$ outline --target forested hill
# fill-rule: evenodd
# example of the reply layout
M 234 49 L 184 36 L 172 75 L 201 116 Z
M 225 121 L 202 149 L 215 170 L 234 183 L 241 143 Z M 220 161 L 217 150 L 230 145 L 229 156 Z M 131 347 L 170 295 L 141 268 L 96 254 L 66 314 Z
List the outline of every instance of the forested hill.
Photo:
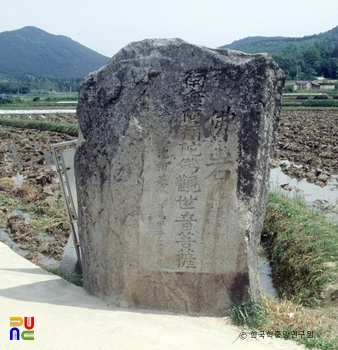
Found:
M 302 49 L 306 47 L 314 45 L 316 42 L 320 42 L 324 43 L 327 47 L 333 50 L 338 46 L 338 26 L 326 32 L 309 36 L 305 36 L 300 38 L 294 37 L 265 37 L 263 36 L 249 37 L 235 41 L 228 45 L 221 46 L 220 48 L 227 48 L 244 52 L 251 53 L 267 52 L 270 54 L 280 54 L 284 48 L 291 44 L 295 44 L 298 49 Z
M 18 30 L 4 32 L 0 33 L 0 75 L 19 77 L 27 75 L 31 75 L 38 78 L 83 78 L 90 72 L 96 70 L 107 62 L 109 58 L 102 55 L 86 47 L 67 37 L 59 35 L 53 35 L 35 27 L 28 26 Z
M 323 76 L 329 79 L 338 79 L 338 26 L 329 31 L 315 35 L 299 38 L 277 37 L 250 37 L 236 41 L 229 45 L 219 47 L 242 51 L 248 53 L 257 53 L 266 52 L 272 55 L 273 57 L 285 72 L 288 79 L 313 79 L 317 76 Z

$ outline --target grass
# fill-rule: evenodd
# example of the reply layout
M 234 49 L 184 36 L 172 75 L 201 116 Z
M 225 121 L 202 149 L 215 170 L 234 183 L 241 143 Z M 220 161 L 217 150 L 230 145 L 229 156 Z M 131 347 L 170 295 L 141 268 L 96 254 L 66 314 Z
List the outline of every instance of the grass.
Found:
M 0 193 L 0 206 L 4 206 L 8 212 L 10 212 L 17 208 L 19 201 L 15 199 L 9 198 Z M 0 227 L 6 227 L 7 220 L 7 216 L 5 213 L 1 212 L 0 213 Z
M 317 315 L 312 312 L 313 310 L 288 300 L 277 301 L 267 297 L 263 297 L 260 302 L 244 302 L 230 305 L 230 316 L 232 323 L 238 326 L 242 326 L 244 330 L 249 330 L 248 334 L 253 338 L 260 339 L 260 336 L 276 338 L 288 339 L 296 341 L 305 345 L 309 348 L 313 348 L 327 350 L 334 350 L 338 349 L 338 337 L 332 335 L 332 332 L 323 329 Z
M 48 271 L 56 275 L 57 275 L 71 283 L 77 286 L 81 286 L 83 285 L 83 281 L 82 274 L 75 273 L 69 274 L 68 275 L 62 272 L 62 270 L 58 267 L 54 267 L 56 268 L 48 268 L 47 271 Z
M 253 338 L 267 337 L 275 338 L 290 339 L 301 343 L 305 345 L 309 348 L 314 348 L 326 350 L 338 349 L 338 338 L 326 335 L 326 333 L 321 327 L 320 323 L 315 315 L 301 305 L 297 305 L 290 301 L 285 300 L 281 302 L 264 297 L 260 303 L 254 302 L 244 302 L 235 304 L 231 304 L 230 315 L 232 322 L 238 326 L 242 326 L 245 330 L 249 329 L 249 334 Z
M 11 127 L 15 127 L 25 129 L 34 129 L 42 131 L 49 131 L 61 133 L 77 137 L 78 135 L 78 125 L 74 125 L 74 124 L 54 122 L 37 120 L 31 120 L 15 118 L 0 118 L 0 125 Z
M 64 231 L 68 231 L 69 225 L 68 220 L 63 202 L 64 201 L 56 200 L 52 197 L 46 198 L 46 200 L 34 203 L 27 203 L 27 201 L 23 201 L 16 207 L 21 210 L 32 214 L 38 219 L 32 220 L 31 225 L 35 232 L 48 232 L 54 229 Z
M 33 214 L 31 222 L 29 224 L 35 232 L 47 232 L 53 229 L 55 229 L 67 232 L 69 227 L 68 219 L 66 213 L 63 200 L 59 198 L 57 199 L 50 197 L 42 201 L 34 201 L 38 191 L 30 184 L 25 183 L 20 187 L 13 190 L 14 198 L 9 198 L 3 194 L 0 193 L 0 206 L 4 206 L 9 213 L 16 209 Z M 7 215 L 3 213 L 0 213 L 0 227 L 6 227 Z M 0 179 L 0 184 L 8 183 L 11 187 L 12 186 L 11 182 L 6 178 Z
M 230 317 L 233 323 L 239 326 L 243 326 L 244 328 L 248 328 L 252 330 L 258 329 L 266 324 L 267 320 L 267 314 L 266 309 L 262 307 L 260 303 L 254 302 L 243 302 L 239 303 L 234 303 L 230 304 Z
M 338 250 L 338 226 L 325 220 L 323 216 L 313 210 L 308 209 L 299 197 L 296 202 L 278 193 L 270 193 L 262 239 L 274 268 L 274 283 L 279 292 L 280 297 L 308 306 L 315 307 L 320 305 L 320 294 L 325 285 L 333 283 L 337 280 Z M 336 267 L 328 267 L 328 263 L 336 263 Z
M 326 339 L 320 336 L 319 337 L 309 338 L 305 338 L 297 340 L 299 342 L 305 345 L 306 345 L 307 348 L 312 349 L 332 350 L 337 350 L 338 348 L 338 344 L 337 339 Z
M 273 267 L 273 280 L 280 297 L 280 302 L 265 296 L 258 302 L 231 304 L 230 316 L 234 324 L 256 330 L 268 332 L 272 334 L 280 333 L 282 338 L 291 339 L 304 344 L 308 348 L 314 348 L 326 350 L 338 349 L 338 343 L 337 330 L 323 328 L 316 312 L 310 307 L 316 307 L 321 305 L 320 293 L 326 285 L 337 282 L 338 272 L 338 226 L 325 220 L 323 216 L 314 210 L 308 209 L 303 199 L 299 195 L 292 199 L 281 193 L 271 192 L 265 219 L 262 240 L 271 260 Z
M 322 100 L 310 99 L 312 100 L 307 100 L 303 102 L 302 102 L 301 106 L 306 107 L 338 107 L 338 101 L 336 98 L 335 100 L 331 99 L 326 100 Z
M 12 179 L 7 177 L 2 177 L 4 178 L 0 178 L 0 189 L 2 188 L 13 189 L 15 187 L 15 183 Z
M 267 320 L 266 324 L 269 329 L 283 330 L 294 331 L 300 330 L 311 331 L 319 330 L 320 326 L 317 317 L 314 317 L 310 310 L 301 305 L 285 299 L 280 301 L 279 302 L 273 299 L 267 297 L 263 297 L 261 303 L 262 307 L 266 310 L 267 316 Z
M 261 302 L 262 306 L 266 311 L 267 315 L 267 321 L 264 327 L 267 330 L 273 330 L 274 334 L 278 330 L 282 334 L 284 339 L 291 339 L 303 344 L 310 348 L 314 348 L 328 350 L 338 349 L 338 338 L 331 335 L 331 333 L 324 330 L 317 316 L 311 310 L 301 305 L 285 299 L 279 302 L 268 298 L 263 298 Z

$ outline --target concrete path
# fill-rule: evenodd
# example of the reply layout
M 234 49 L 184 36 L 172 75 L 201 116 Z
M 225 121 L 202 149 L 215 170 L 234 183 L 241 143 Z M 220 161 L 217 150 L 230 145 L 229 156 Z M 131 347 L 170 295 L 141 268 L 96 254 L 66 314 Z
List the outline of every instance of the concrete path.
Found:
M 95 350 L 108 349 L 119 350 L 168 349 L 221 350 L 229 349 L 240 350 L 289 349 L 306 349 L 294 342 L 277 339 L 268 339 L 254 340 L 249 334 L 245 340 L 238 339 L 241 330 L 229 325 L 227 318 L 191 317 L 153 311 L 122 309 L 115 307 L 93 296 L 88 295 L 81 287 L 77 287 L 46 271 L 31 263 L 14 252 L 1 242 L 0 244 L 0 349 L 16 349 Z M 16 340 L 10 340 L 10 316 L 35 317 L 34 334 L 34 341 Z M 25 330 L 22 325 L 20 329 Z

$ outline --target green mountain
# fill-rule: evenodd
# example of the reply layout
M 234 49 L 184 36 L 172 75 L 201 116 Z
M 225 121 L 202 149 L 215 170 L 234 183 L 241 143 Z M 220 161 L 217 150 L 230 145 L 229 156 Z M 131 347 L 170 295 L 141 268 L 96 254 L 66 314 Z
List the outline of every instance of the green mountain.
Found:
M 266 52 L 270 54 L 280 54 L 284 48 L 291 44 L 295 44 L 298 49 L 303 49 L 307 47 L 312 46 L 317 42 L 321 42 L 326 45 L 329 49 L 334 50 L 338 45 L 338 26 L 326 32 L 309 36 L 305 36 L 300 38 L 294 37 L 263 37 L 265 36 L 248 37 L 244 39 L 238 40 L 228 45 L 224 45 L 219 48 L 227 48 L 242 51 L 248 53 L 255 53 Z
M 82 45 L 67 37 L 59 35 L 53 35 L 35 27 L 30 26 L 17 30 L 4 32 L 0 33 L 0 75 L 8 77 L 16 77 L 18 78 L 29 75 L 39 78 L 83 78 L 90 72 L 96 70 L 107 62 L 109 58 L 102 55 Z
M 286 74 L 287 79 L 291 80 L 296 79 L 314 79 L 318 76 L 323 76 L 329 79 L 338 79 L 338 26 L 329 31 L 315 35 L 309 36 L 305 36 L 301 38 L 277 37 L 250 37 L 235 41 L 231 44 L 222 46 L 219 48 L 227 48 L 248 53 L 257 53 L 266 52 L 273 56 L 273 57 Z

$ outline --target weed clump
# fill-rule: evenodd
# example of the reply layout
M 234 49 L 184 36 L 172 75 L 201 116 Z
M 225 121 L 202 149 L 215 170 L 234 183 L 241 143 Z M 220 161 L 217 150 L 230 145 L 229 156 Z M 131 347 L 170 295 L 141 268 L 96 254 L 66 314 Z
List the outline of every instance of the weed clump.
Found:
M 82 274 L 76 273 L 67 274 L 63 273 L 61 269 L 58 267 L 54 268 L 50 268 L 46 270 L 48 271 L 56 275 L 57 275 L 71 283 L 77 286 L 82 286 L 83 284 L 83 279 Z
M 4 178 L 0 178 L 0 190 L 5 189 L 13 189 L 15 187 L 15 183 L 12 179 L 7 177 L 2 177 Z
M 24 202 L 31 202 L 37 198 L 38 192 L 36 188 L 30 184 L 24 183 L 22 186 L 17 188 L 15 192 L 16 196 L 22 198 Z
M 235 325 L 242 326 L 246 328 L 254 329 L 258 329 L 266 323 L 267 319 L 267 313 L 265 309 L 259 303 L 255 302 L 242 302 L 238 303 L 234 303 L 230 304 L 230 317 L 232 321 Z

